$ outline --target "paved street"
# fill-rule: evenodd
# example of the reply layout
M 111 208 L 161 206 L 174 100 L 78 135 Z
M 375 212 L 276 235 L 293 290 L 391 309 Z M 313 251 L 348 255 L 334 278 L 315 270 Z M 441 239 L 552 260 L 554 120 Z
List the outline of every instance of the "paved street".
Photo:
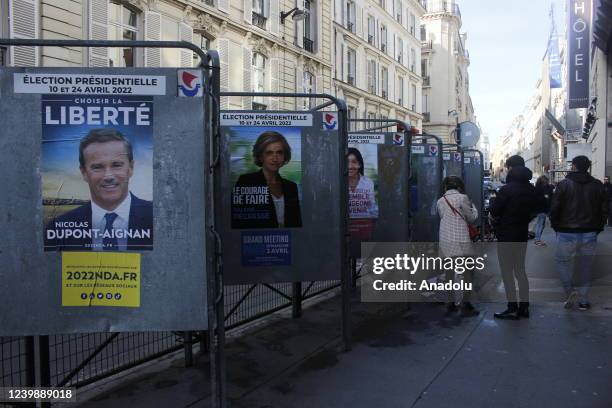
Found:
M 228 391 L 232 407 L 416 407 L 420 408 L 469 407 L 553 407 L 606 408 L 612 406 L 612 355 L 610 348 L 612 333 L 612 310 L 608 310 L 610 298 L 594 297 L 592 311 L 564 310 L 560 302 L 560 293 L 551 264 L 545 265 L 545 253 L 554 247 L 536 248 L 530 241 L 528 267 L 533 295 L 545 293 L 551 299 L 533 304 L 531 318 L 518 321 L 496 321 L 491 314 L 505 306 L 501 303 L 480 303 L 481 315 L 470 319 L 448 314 L 441 304 L 361 304 L 356 295 L 353 301 L 353 351 L 343 352 L 340 342 L 340 297 L 334 297 L 305 308 L 303 318 L 293 321 L 286 312 L 273 316 L 265 323 L 247 328 L 228 339 L 227 354 Z M 82 397 L 89 399 L 80 406 L 104 407 L 167 406 L 209 407 L 208 365 L 205 357 L 199 358 L 195 368 L 182 369 L 182 355 L 178 353 L 80 392 Z M 600 251 L 605 251 L 612 242 L 612 233 L 609 228 L 601 237 Z M 548 230 L 547 240 L 552 244 L 552 236 Z

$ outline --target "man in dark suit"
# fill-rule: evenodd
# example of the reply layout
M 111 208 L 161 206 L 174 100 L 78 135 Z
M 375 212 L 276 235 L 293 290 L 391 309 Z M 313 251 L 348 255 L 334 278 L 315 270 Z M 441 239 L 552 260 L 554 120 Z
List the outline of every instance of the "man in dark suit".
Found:
M 153 239 L 153 225 L 152 203 L 138 198 L 129 191 L 129 180 L 133 174 L 134 168 L 133 151 L 130 142 L 118 131 L 111 129 L 92 129 L 79 143 L 79 158 L 81 175 L 89 186 L 91 201 L 56 218 L 50 222 L 45 231 L 45 250 L 91 250 L 106 251 L 129 250 L 151 250 Z

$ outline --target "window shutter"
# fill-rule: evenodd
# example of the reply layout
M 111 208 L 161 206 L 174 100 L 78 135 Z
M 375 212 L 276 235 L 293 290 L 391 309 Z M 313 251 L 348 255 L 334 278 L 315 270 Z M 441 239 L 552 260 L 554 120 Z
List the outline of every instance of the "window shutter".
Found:
M 278 58 L 272 58 L 270 61 L 270 92 L 278 93 L 279 90 L 280 62 Z M 279 110 L 279 98 L 270 98 L 270 110 Z
M 108 0 L 91 0 L 89 4 L 89 39 L 94 40 L 108 40 L 108 24 L 109 4 Z M 109 67 L 108 48 L 94 47 L 96 48 L 89 48 L 89 66 L 94 67 Z
M 341 22 L 344 27 L 346 27 L 348 22 L 347 19 L 348 19 L 347 12 L 347 0 L 344 0 L 340 2 L 342 6 L 341 9 Z
M 161 13 L 150 11 L 145 11 L 145 40 L 150 41 L 157 41 L 161 40 Z M 161 67 L 161 50 L 158 48 L 144 48 L 145 64 L 148 67 Z
M 270 1 L 272 0 L 264 0 L 263 5 L 263 9 L 262 11 L 265 18 L 269 19 L 270 15 Z M 278 1 L 277 2 L 278 4 Z
M 300 93 L 304 92 L 304 87 L 303 80 L 304 72 L 301 66 L 298 64 L 295 69 L 296 81 L 295 80 L 296 86 L 295 91 L 296 93 Z M 304 106 L 303 99 L 305 98 L 296 98 L 296 110 L 302 110 Z
M 225 13 L 229 13 L 229 0 L 218 0 L 217 5 L 218 9 L 221 11 Z M 249 8 L 250 10 L 250 7 Z
M 313 89 L 313 93 L 323 93 L 324 91 L 323 80 L 323 76 L 321 75 L 316 75 L 315 80 L 314 88 Z
M 255 89 L 252 83 L 253 68 L 252 59 L 252 52 L 248 48 L 244 47 L 242 48 L 243 54 L 243 92 L 251 92 Z M 252 97 L 246 96 L 242 98 L 242 103 L 243 109 L 250 110 L 252 109 Z
M 343 23 L 342 19 L 343 13 L 342 9 L 343 9 L 344 4 L 343 0 L 334 0 L 334 21 L 342 25 Z
M 363 13 L 363 9 L 360 9 L 357 16 L 356 14 L 355 16 L 355 32 L 358 37 L 363 38 L 367 41 L 367 34 L 368 36 L 367 30 L 364 26 Z M 357 15 L 357 7 L 355 6 L 356 13 Z M 367 17 L 366 19 L 366 24 L 367 22 Z
M 268 0 L 270 5 L 269 9 L 270 32 L 274 35 L 279 37 L 280 31 L 280 19 L 279 0 Z
M 295 23 L 294 28 L 295 26 L 295 45 L 299 47 L 303 48 L 304 27 L 304 20 L 298 20 L 293 23 Z
M 220 62 L 220 88 L 221 92 L 227 92 L 229 88 L 229 40 L 225 39 L 218 39 L 218 47 Z M 228 97 L 221 97 L 221 109 L 228 109 Z
M 346 58 L 344 43 L 341 43 L 340 64 L 340 66 L 339 79 L 346 82 L 346 77 L 348 62 Z
M 9 3 L 9 37 L 16 39 L 34 39 L 38 37 L 39 28 L 38 19 L 38 0 L 11 0 Z M 10 54 L 10 65 L 17 66 L 38 66 L 38 47 L 11 47 Z
M 179 27 L 180 41 L 186 41 L 193 44 L 193 28 L 186 23 L 180 22 Z M 185 49 L 180 49 L 180 67 L 193 67 L 193 51 Z
M 248 24 L 252 24 L 252 19 L 253 5 L 252 0 L 243 0 L 243 17 L 244 21 Z

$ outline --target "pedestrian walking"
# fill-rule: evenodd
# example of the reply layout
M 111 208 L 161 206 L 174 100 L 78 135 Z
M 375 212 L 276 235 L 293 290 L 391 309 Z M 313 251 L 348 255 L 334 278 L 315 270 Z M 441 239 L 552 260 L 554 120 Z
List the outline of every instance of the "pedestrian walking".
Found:
M 458 176 L 447 176 L 443 181 L 443 195 L 437 202 L 437 211 L 440 217 L 439 236 L 439 246 L 443 257 L 466 257 L 474 254 L 473 244 L 469 232 L 469 225 L 475 222 L 478 217 L 478 211 L 465 192 L 464 181 Z M 448 308 L 451 312 L 456 310 L 457 306 L 461 306 L 461 315 L 466 316 L 473 316 L 479 313 L 471 303 L 471 291 L 461 291 L 453 293 L 455 299 L 448 302 Z M 473 270 L 466 270 L 461 274 L 450 271 L 446 278 L 455 282 L 462 280 L 467 283 L 472 283 Z
M 538 212 L 542 212 L 544 205 L 536 194 L 535 188 L 530 182 L 533 173 L 525 166 L 524 159 L 517 154 L 507 159 L 505 166 L 508 170 L 505 184 L 499 191 L 491 206 L 490 212 L 495 221 L 496 235 L 498 239 L 498 258 L 508 305 L 505 311 L 493 314 L 495 318 L 504 319 L 518 319 L 522 317 L 529 318 L 529 284 L 525 269 L 525 256 L 527 247 L 529 222 Z M 518 298 L 516 287 L 518 281 Z
M 606 195 L 608 199 L 608 210 L 607 219 L 608 227 L 612 227 L 612 185 L 610 182 L 610 178 L 609 176 L 605 176 L 603 185 L 606 192 Z
M 537 195 L 545 204 L 544 210 L 536 215 L 535 238 L 535 245 L 542 246 L 546 246 L 546 243 L 541 238 L 543 233 L 550 208 L 554 188 L 549 182 L 548 176 L 542 175 L 536 180 L 535 190 Z
M 552 227 L 557 232 L 557 245 L 555 255 L 557 267 L 566 295 L 565 308 L 572 308 L 578 297 L 579 310 L 588 310 L 590 306 L 588 295 L 591 283 L 593 260 L 597 245 L 597 236 L 603 230 L 608 213 L 608 199 L 604 185 L 588 173 L 591 163 L 587 156 L 576 156 L 572 161 L 571 172 L 558 185 L 551 204 L 550 216 Z M 575 258 L 576 263 L 572 269 L 572 262 Z

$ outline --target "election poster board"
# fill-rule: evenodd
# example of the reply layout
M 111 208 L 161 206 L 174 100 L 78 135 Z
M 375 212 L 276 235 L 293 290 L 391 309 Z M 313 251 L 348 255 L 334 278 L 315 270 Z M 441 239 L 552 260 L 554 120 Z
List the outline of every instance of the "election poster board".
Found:
M 0 296 L 13 307 L 0 309 L 0 335 L 35 335 L 42 334 L 153 330 L 202 330 L 208 326 L 206 274 L 210 267 L 207 251 L 210 246 L 206 232 L 208 183 L 206 177 L 209 159 L 207 138 L 201 136 L 211 131 L 203 118 L 209 93 L 187 92 L 180 89 L 181 69 L 125 69 L 7 68 L 0 71 L 0 116 L 4 119 L 0 131 L 0 154 L 3 162 L 10 163 L 0 176 L 6 192 L 0 198 L 0 227 L 9 237 L 0 242 Z M 205 82 L 205 71 L 197 71 L 184 87 L 201 88 Z
M 409 183 L 410 187 L 411 233 L 411 242 L 436 242 L 438 238 L 439 217 L 436 208 L 436 203 L 441 193 L 443 152 L 440 145 L 425 137 L 418 137 L 413 142 L 411 148 L 411 175 Z
M 409 236 L 408 231 L 409 198 L 407 184 L 409 157 L 403 133 L 387 132 L 383 133 L 361 132 L 349 133 L 347 163 L 348 169 L 350 252 L 352 257 L 361 257 L 361 243 L 370 241 L 385 242 L 407 241 Z
M 462 177 L 462 173 L 463 161 L 461 152 L 456 145 L 444 145 L 443 150 L 443 178 L 452 175 Z
M 339 164 L 338 115 L 334 112 L 317 112 L 221 111 L 222 141 L 222 163 L 219 182 L 220 215 L 218 221 L 223 236 L 225 279 L 227 283 L 273 282 L 339 278 L 340 265 L 338 256 L 340 252 L 340 193 L 331 188 L 340 184 Z M 318 259 L 310 256 L 313 247 L 323 242 L 329 243 Z

